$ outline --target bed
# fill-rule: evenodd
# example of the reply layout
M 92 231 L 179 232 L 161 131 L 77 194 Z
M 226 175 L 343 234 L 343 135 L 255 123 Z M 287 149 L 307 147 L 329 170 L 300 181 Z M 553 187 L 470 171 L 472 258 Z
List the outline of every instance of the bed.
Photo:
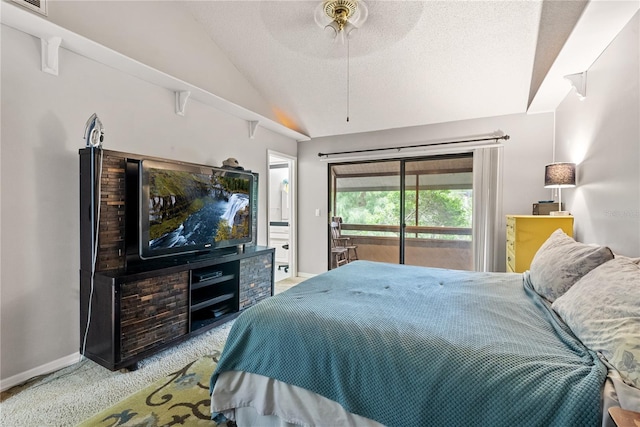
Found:
M 215 373 L 211 377 L 211 409 L 214 420 L 235 419 L 239 425 L 379 425 L 586 426 L 606 425 L 611 422 L 605 409 L 619 404 L 619 394 L 623 394 L 632 410 L 640 400 L 633 375 L 615 368 L 600 347 L 585 345 L 559 313 L 572 320 L 571 305 L 552 292 L 568 294 L 573 284 L 589 277 L 589 272 L 614 259 L 607 248 L 577 260 L 571 268 L 558 272 L 547 266 L 557 261 L 556 241 L 579 245 L 570 238 L 560 234 L 547 242 L 546 257 L 535 255 L 531 273 L 484 273 L 356 261 L 310 279 L 243 312 L 234 323 Z M 630 284 L 640 289 L 638 265 L 629 259 Z M 558 275 L 560 286 L 540 282 Z M 640 298 L 629 309 L 640 310 Z

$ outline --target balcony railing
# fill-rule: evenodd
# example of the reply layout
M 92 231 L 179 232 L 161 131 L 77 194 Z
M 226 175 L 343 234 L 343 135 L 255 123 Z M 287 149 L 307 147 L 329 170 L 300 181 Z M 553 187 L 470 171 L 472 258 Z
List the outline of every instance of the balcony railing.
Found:
M 472 228 L 450 227 L 438 227 L 416 226 L 406 226 L 404 229 L 406 234 L 411 234 L 416 236 L 427 234 L 432 235 L 447 235 L 470 236 L 472 235 Z M 347 231 L 363 231 L 369 233 L 369 235 L 377 235 L 374 233 L 393 233 L 399 237 L 400 229 L 401 229 L 399 225 L 377 225 L 351 224 L 343 223 L 341 227 L 343 234 L 348 235 Z M 362 233 L 351 233 L 351 234 L 363 236 L 368 234 Z
M 443 227 L 405 226 L 405 264 L 466 270 L 473 270 L 472 245 L 471 238 L 472 228 Z M 350 243 L 358 246 L 359 259 L 393 263 L 399 263 L 400 225 L 371 225 L 342 223 L 341 227 L 343 236 L 350 237 Z

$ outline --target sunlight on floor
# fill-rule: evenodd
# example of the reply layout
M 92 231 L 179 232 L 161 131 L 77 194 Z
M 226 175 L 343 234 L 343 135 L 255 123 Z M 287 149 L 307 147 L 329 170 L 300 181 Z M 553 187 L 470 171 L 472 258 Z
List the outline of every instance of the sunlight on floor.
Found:
M 306 278 L 300 277 L 288 277 L 275 283 L 275 288 L 274 293 L 277 294 L 289 289 L 294 286 L 307 279 Z

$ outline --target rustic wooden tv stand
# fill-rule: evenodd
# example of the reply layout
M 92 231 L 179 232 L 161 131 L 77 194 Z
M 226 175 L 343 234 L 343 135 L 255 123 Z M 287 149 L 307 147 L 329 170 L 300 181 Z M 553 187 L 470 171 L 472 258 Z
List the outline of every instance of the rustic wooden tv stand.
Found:
M 135 369 L 138 361 L 236 317 L 243 310 L 273 294 L 273 266 L 274 248 L 248 247 L 242 252 L 222 257 L 196 257 L 155 265 L 151 268 L 133 269 L 129 271 L 111 271 L 99 272 L 94 275 L 91 320 L 84 355 L 112 371 L 123 368 Z M 80 335 L 85 332 L 91 287 L 90 272 L 81 271 Z
M 98 193 L 93 185 L 92 174 L 97 182 L 99 166 L 96 154 L 87 149 L 81 149 L 80 157 L 80 352 L 90 359 L 109 369 L 135 369 L 140 360 L 236 317 L 245 309 L 273 294 L 274 272 L 274 248 L 246 245 L 203 253 L 189 254 L 146 260 L 137 259 L 131 236 L 136 234 L 137 210 L 128 205 L 135 204 L 127 186 L 137 185 L 126 173 L 141 156 L 105 150 L 101 150 L 102 173 L 100 177 L 100 220 L 96 221 L 97 207 L 92 214 L 92 198 L 98 201 Z M 98 249 L 94 267 L 92 227 L 97 230 Z

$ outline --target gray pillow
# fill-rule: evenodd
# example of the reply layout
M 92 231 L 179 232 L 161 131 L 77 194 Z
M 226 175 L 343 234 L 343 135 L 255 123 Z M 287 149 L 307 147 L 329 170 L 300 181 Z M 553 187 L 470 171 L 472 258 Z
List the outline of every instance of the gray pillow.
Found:
M 530 270 L 530 279 L 535 290 L 542 296 L 552 302 L 563 294 L 575 283 L 587 273 L 605 262 L 614 258 L 612 251 L 604 246 L 590 245 L 578 242 L 564 233 L 562 229 L 558 229 L 549 237 L 536 253 L 531 263 Z
M 553 308 L 583 343 L 592 350 L 601 353 L 620 374 L 624 381 L 640 389 L 640 266 L 627 258 L 617 258 L 599 266 L 586 275 L 552 304 Z

